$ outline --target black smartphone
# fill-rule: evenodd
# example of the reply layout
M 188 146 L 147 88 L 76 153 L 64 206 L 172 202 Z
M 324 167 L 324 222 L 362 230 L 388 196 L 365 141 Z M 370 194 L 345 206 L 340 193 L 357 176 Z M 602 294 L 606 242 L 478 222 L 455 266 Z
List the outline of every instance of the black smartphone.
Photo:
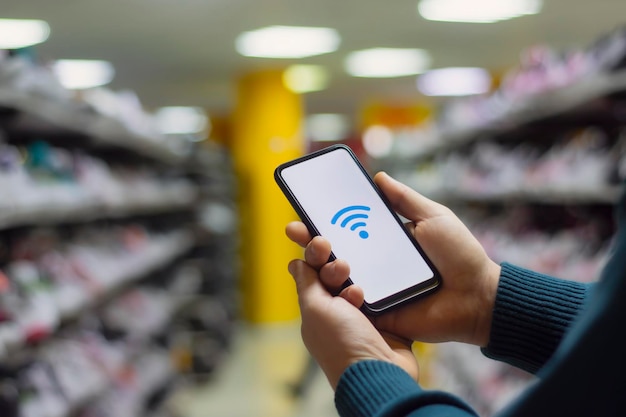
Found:
M 342 145 L 334 145 L 280 165 L 274 172 L 275 180 L 313 236 L 322 235 L 331 242 L 333 254 L 330 259 L 342 258 L 350 264 L 351 272 L 347 285 L 354 283 L 362 287 L 365 296 L 364 311 L 369 314 L 377 314 L 437 289 L 442 280 L 436 269 L 372 180 L 349 147 Z

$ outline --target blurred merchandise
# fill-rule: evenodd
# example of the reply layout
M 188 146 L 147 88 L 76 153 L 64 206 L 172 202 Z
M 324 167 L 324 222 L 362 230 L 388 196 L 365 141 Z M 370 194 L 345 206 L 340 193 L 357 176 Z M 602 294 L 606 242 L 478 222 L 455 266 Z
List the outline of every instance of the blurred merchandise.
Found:
M 0 280 L 0 415 L 10 417 L 107 417 L 168 416 L 167 399 L 188 378 L 209 377 L 228 351 L 238 309 L 237 284 L 237 219 L 233 171 L 228 153 L 220 147 L 199 143 L 197 137 L 162 135 L 134 93 L 127 91 L 116 93 L 102 88 L 76 92 L 63 88 L 49 70 L 28 58 L 2 54 L 0 58 Z
M 0 144 L 0 186 L 11 198 L 0 200 L 0 226 L 11 226 L 32 222 L 38 223 L 47 222 L 53 223 L 81 217 L 86 219 L 146 212 L 190 206 L 196 199 L 196 189 L 189 179 L 163 176 L 145 167 L 128 168 L 120 165 L 112 166 L 83 152 L 74 152 L 50 146 L 45 142 L 37 141 L 24 148 Z
M 437 345 L 435 353 L 428 363 L 432 380 L 430 385 L 455 394 L 467 400 L 477 411 L 482 416 L 493 415 L 514 399 L 526 388 L 535 381 L 536 377 L 509 365 L 494 361 L 483 356 L 479 349 L 474 346 L 458 343 L 450 342 Z
M 398 174 L 399 179 L 409 184 L 417 190 L 435 199 L 445 200 L 456 197 L 471 199 L 501 199 L 572 200 L 597 200 L 601 202 L 616 202 L 619 165 L 623 157 L 623 133 L 616 138 L 609 138 L 606 133 L 596 128 L 588 128 L 553 140 L 506 143 L 479 141 L 467 149 L 454 150 L 438 156 L 432 161 L 426 161 L 418 165 L 415 171 L 401 170 Z
M 562 126 L 579 123 L 586 118 L 595 121 L 613 118 L 620 120 L 621 107 L 613 108 L 613 101 L 606 98 L 618 98 L 626 89 L 626 27 L 619 27 L 583 49 L 563 52 L 544 45 L 533 46 L 521 53 L 519 64 L 505 73 L 497 89 L 489 93 L 448 100 L 442 104 L 436 116 L 416 128 L 395 132 L 392 155 L 394 159 L 407 160 L 430 156 L 439 151 L 445 151 L 475 141 L 517 132 L 528 126 L 540 125 L 548 119 Z M 563 118 L 570 111 L 574 120 Z
M 77 134 L 84 135 L 85 140 L 97 148 L 104 149 L 114 147 L 121 147 L 145 156 L 168 162 L 181 162 L 191 154 L 193 148 L 186 138 L 161 134 L 154 116 L 145 110 L 136 94 L 130 91 L 115 92 L 102 87 L 77 92 L 69 90 L 62 86 L 50 68 L 39 64 L 24 56 L 0 55 L 0 110 L 7 110 L 19 112 L 10 118 L 12 124 L 23 127 L 28 124 L 45 125 Z
M 554 230 L 547 230 L 539 225 L 533 223 L 537 212 L 527 208 L 512 208 L 497 216 L 491 216 L 482 219 L 467 217 L 468 212 L 462 219 L 479 241 L 493 260 L 499 263 L 505 261 L 556 277 L 583 282 L 596 281 L 608 256 L 611 243 L 606 231 L 612 231 L 614 226 L 608 216 L 597 220 L 595 224 L 583 218 L 573 222 L 566 228 L 559 229 L 555 227 L 567 216 L 557 210 L 552 210 L 555 216 L 562 218 L 553 222 Z M 544 215 L 548 216 L 549 210 L 545 210 Z
M 111 228 L 86 228 L 75 231 L 73 239 L 69 240 L 60 233 L 52 229 L 35 229 L 24 234 L 15 236 L 9 244 L 10 252 L 3 274 L 6 280 L 0 301 L 0 308 L 4 313 L 4 319 L 0 324 L 0 346 L 4 351 L 19 349 L 22 345 L 39 341 L 55 332 L 62 320 L 69 320 L 108 295 L 155 269 L 164 262 L 182 254 L 192 243 L 189 233 L 184 231 L 151 232 L 138 225 L 127 225 Z

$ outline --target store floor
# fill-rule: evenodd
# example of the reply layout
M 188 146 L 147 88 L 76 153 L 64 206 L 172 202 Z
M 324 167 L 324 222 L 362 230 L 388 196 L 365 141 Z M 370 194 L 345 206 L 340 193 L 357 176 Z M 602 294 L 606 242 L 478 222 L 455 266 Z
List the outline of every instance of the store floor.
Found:
M 310 358 L 301 340 L 299 322 L 281 325 L 263 326 L 242 325 L 237 328 L 232 349 L 219 368 L 206 383 L 193 385 L 178 391 L 168 403 L 168 408 L 175 417 L 339 417 L 334 406 L 333 393 L 323 373 L 315 366 L 302 397 L 293 396 L 293 388 L 306 373 Z M 491 417 L 534 381 L 533 377 L 508 365 L 487 359 L 476 346 L 453 343 L 437 345 L 415 345 L 416 352 L 420 358 L 420 383 L 426 388 L 442 389 L 453 393 L 467 400 L 482 417 Z
M 301 397 L 293 396 L 293 388 L 306 373 L 309 357 L 301 340 L 299 322 L 279 325 L 263 326 L 242 325 L 238 328 L 231 351 L 209 382 L 204 384 L 182 390 L 172 399 L 171 405 L 178 417 L 330 417 L 337 416 L 333 402 L 333 393 L 322 372 L 316 367 Z

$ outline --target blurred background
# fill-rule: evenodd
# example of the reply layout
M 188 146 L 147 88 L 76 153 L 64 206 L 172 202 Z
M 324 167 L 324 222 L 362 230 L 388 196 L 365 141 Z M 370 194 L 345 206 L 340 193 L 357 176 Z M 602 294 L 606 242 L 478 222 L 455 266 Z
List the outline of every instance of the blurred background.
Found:
M 453 208 L 497 262 L 506 261 L 560 277 L 582 281 L 596 280 L 610 247 L 615 228 L 612 212 L 625 174 L 626 78 L 626 5 L 623 1 L 537 0 L 401 0 L 386 3 L 373 1 L 227 0 L 4 1 L 0 7 L 0 415 L 9 417 L 138 416 L 188 417 L 229 416 L 315 417 L 335 415 L 332 391 L 301 343 L 297 302 L 286 264 L 303 252 L 284 237 L 284 225 L 297 217 L 272 179 L 276 165 L 336 142 L 350 145 L 371 174 L 383 169 L 426 195 Z M 457 392 L 485 417 L 493 415 L 534 380 L 531 375 L 484 358 L 476 347 L 451 343 L 432 345 L 415 343 L 423 386 Z

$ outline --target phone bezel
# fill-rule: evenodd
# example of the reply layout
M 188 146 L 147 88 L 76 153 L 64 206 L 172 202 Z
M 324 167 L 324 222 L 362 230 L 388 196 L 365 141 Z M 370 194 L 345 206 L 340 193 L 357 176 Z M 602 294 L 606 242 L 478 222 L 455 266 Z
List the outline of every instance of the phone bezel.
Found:
M 416 240 L 405 226 L 400 218 L 392 208 L 388 200 L 376 185 L 354 153 L 348 146 L 341 144 L 336 144 L 308 154 L 280 165 L 274 170 L 274 177 L 279 187 L 311 234 L 313 236 L 321 235 L 299 202 L 282 176 L 282 171 L 285 169 L 331 152 L 340 151 L 346 151 L 379 197 L 383 202 L 399 225 L 401 229 L 433 272 L 433 277 L 419 284 L 410 287 L 373 303 L 365 302 L 362 309 L 368 314 L 373 315 L 380 314 L 392 308 L 397 307 L 436 290 L 441 285 L 441 277 L 438 271 Z M 343 287 L 353 284 L 352 278 L 348 278 Z M 337 259 L 332 252 L 329 261 Z

